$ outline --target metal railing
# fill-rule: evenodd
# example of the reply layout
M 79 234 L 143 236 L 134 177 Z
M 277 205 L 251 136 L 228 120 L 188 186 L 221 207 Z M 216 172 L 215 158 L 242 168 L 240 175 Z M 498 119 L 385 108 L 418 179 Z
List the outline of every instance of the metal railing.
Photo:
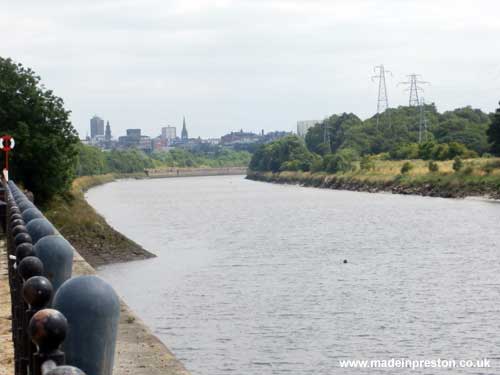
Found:
M 112 375 L 120 308 L 119 299 L 111 286 L 96 276 L 86 276 L 72 277 L 72 270 L 74 249 L 17 186 L 12 181 L 6 182 L 2 181 L 0 197 L 4 202 L 0 207 L 3 211 L 2 226 L 6 234 L 7 243 L 8 271 L 11 297 L 12 317 L 12 339 L 14 347 L 14 363 L 16 375 Z

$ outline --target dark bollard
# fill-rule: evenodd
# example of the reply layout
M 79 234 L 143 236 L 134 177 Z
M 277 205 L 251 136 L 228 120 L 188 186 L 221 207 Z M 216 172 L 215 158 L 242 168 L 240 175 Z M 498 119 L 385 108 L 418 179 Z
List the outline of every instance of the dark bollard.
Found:
M 22 213 L 22 218 L 26 224 L 30 222 L 31 220 L 39 218 L 44 218 L 43 214 L 36 208 L 29 208 Z
M 31 307 L 37 310 L 41 309 L 47 305 L 51 298 L 53 291 L 52 285 L 49 280 L 42 276 L 34 276 L 28 279 L 27 279 L 23 286 L 23 297 L 27 304 Z
M 66 336 L 68 325 L 66 318 L 59 311 L 52 309 L 44 309 L 35 313 L 30 320 L 28 329 L 29 335 L 33 343 L 37 345 L 37 351 L 33 357 L 33 363 L 34 375 L 42 375 L 42 366 L 45 361 L 52 361 L 57 365 L 64 365 L 65 361 L 64 353 L 60 349 L 61 344 L 64 340 Z
M 25 224 L 24 220 L 22 218 L 18 219 L 17 218 L 10 221 L 9 228 L 12 230 L 14 227 L 19 226 L 24 226 Z
M 16 259 L 16 263 L 18 266 L 20 262 L 26 257 L 35 255 L 35 251 L 33 245 L 30 243 L 26 243 L 26 242 L 17 246 L 15 252 Z
M 27 229 L 32 238 L 33 243 L 36 244 L 38 240 L 46 236 L 51 235 L 58 234 L 57 230 L 54 227 L 49 221 L 44 218 L 37 218 L 39 219 L 34 219 L 29 222 L 26 226 Z
M 21 232 L 14 237 L 14 245 L 16 249 L 20 244 L 25 243 L 32 243 L 32 239 L 30 235 L 27 233 L 25 233 Z
M 16 213 L 14 213 L 10 215 L 10 222 L 12 223 L 12 221 L 18 219 L 22 220 L 23 219 L 22 214 Z M 14 225 L 10 225 L 12 226 Z
M 28 304 L 28 308 L 25 312 L 22 324 L 24 334 L 22 340 L 23 352 L 24 354 L 21 359 L 20 362 L 21 367 L 25 368 L 29 367 L 29 373 L 34 374 L 34 357 L 31 355 L 37 350 L 27 334 L 29 324 L 32 316 L 37 312 L 44 308 L 49 302 L 53 294 L 52 295 L 53 290 L 50 281 L 42 276 L 33 276 L 26 280 L 22 289 L 24 301 Z M 34 257 L 27 257 L 21 263 L 21 265 L 28 260 Z
M 56 368 L 51 370 L 44 374 L 45 375 L 85 375 L 85 373 L 79 369 L 75 367 L 71 366 L 60 366 Z
M 13 227 L 11 231 L 12 237 L 15 238 L 19 233 L 23 233 L 28 234 L 28 232 L 25 226 L 23 225 L 16 225 L 18 226 Z
M 118 297 L 112 287 L 103 280 L 95 276 L 82 276 L 70 279 L 61 285 L 53 300 L 53 307 L 61 312 L 67 318 L 69 326 L 68 335 L 63 345 L 66 355 L 67 363 L 78 367 L 88 374 L 97 375 L 112 375 L 117 332 L 120 310 L 120 305 Z
M 18 273 L 23 280 L 25 281 L 29 279 L 34 276 L 43 276 L 44 270 L 43 263 L 38 257 L 34 256 L 26 256 L 19 264 L 18 269 Z
M 70 243 L 61 236 L 59 235 L 50 235 L 42 238 L 38 241 L 34 247 L 35 254 L 43 262 L 45 275 L 51 282 L 55 293 L 58 289 L 67 279 L 71 278 L 72 272 L 73 258 L 74 250 Z

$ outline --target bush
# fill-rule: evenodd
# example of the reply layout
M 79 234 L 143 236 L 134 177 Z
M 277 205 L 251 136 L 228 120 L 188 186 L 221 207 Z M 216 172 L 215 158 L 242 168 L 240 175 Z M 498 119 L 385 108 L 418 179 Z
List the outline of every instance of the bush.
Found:
M 367 171 L 374 170 L 375 168 L 375 163 L 372 157 L 368 156 L 364 156 L 361 160 L 360 162 L 360 166 L 361 170 Z
M 439 166 L 436 162 L 432 161 L 431 160 L 428 164 L 428 168 L 431 173 L 434 173 L 439 171 Z
M 343 173 L 352 171 L 356 169 L 355 161 L 359 160 L 359 155 L 354 149 L 346 148 L 342 149 L 336 153 L 325 156 L 325 161 L 326 171 L 330 173 L 336 173 L 340 172 Z
M 452 166 L 454 171 L 457 172 L 458 172 L 463 169 L 463 162 L 461 158 L 457 156 L 458 157 L 455 157 L 454 161 Z
M 414 167 L 414 165 L 408 161 L 404 163 L 400 170 L 401 174 L 406 174 L 410 172 Z
M 463 170 L 463 174 L 468 175 L 472 175 L 474 171 L 474 168 L 473 167 L 469 165 L 470 166 L 468 166 Z
M 500 167 L 500 161 L 498 160 L 494 161 L 491 161 L 485 164 L 482 168 L 482 170 L 488 174 L 489 174 L 494 171 L 492 170 L 499 169 Z
M 324 170 L 324 163 L 322 158 L 316 158 L 312 163 L 310 169 L 313 172 L 319 172 Z

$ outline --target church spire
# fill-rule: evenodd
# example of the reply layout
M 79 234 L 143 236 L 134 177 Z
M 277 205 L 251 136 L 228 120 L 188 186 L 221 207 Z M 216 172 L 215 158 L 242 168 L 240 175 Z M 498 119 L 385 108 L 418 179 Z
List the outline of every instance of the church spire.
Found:
M 185 141 L 189 140 L 188 139 L 188 133 L 187 131 L 185 117 L 183 117 L 183 125 L 181 135 L 181 139 Z

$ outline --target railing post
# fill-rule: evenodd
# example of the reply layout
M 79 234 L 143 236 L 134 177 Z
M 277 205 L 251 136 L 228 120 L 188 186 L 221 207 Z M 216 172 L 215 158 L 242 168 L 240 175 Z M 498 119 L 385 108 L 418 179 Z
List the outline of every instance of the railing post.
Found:
M 68 322 L 62 313 L 53 309 L 44 309 L 35 313 L 31 319 L 28 327 L 30 336 L 32 340 L 37 346 L 37 351 L 34 355 L 34 375 L 42 375 L 42 365 L 47 361 L 53 361 L 56 366 L 65 365 L 65 358 L 64 354 L 60 349 L 61 344 L 65 338 L 68 326 Z
M 53 294 L 53 289 L 49 280 L 42 276 L 33 276 L 26 280 L 23 286 L 23 297 L 29 307 L 25 316 L 25 328 L 26 326 L 25 337 L 30 337 L 27 335 L 29 323 L 36 312 L 42 310 L 49 302 Z M 33 374 L 35 370 L 32 353 L 34 353 L 35 349 L 31 343 L 27 347 L 27 355 L 29 359 L 29 373 Z M 26 262 L 27 257 L 20 263 Z

